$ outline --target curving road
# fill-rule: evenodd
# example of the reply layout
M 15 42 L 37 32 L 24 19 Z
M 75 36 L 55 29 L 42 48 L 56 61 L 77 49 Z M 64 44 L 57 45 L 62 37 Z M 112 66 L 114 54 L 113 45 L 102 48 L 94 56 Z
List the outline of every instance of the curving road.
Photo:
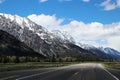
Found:
M 0 80 L 120 80 L 104 68 L 101 64 L 95 63 L 84 63 L 82 64 L 78 64 L 64 67 L 54 68 L 48 68 L 40 69 L 28 70 L 16 71 L 4 72 L 0 73 Z

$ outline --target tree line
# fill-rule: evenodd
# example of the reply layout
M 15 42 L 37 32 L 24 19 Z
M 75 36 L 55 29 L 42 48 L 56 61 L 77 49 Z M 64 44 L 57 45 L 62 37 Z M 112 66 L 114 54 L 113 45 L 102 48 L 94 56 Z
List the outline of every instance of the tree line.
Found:
M 79 59 L 70 57 L 58 58 L 54 57 L 44 58 L 38 57 L 24 56 L 0 56 L 0 63 L 16 63 L 29 62 L 75 62 L 81 60 Z
M 104 62 L 108 61 L 112 62 L 110 61 L 114 61 L 116 60 L 108 59 L 87 59 L 81 58 L 67 57 L 63 57 L 55 58 L 57 57 L 43 58 L 39 57 L 27 56 L 0 56 L 0 63 L 16 63 L 29 62 L 78 62 L 91 61 L 106 61 Z

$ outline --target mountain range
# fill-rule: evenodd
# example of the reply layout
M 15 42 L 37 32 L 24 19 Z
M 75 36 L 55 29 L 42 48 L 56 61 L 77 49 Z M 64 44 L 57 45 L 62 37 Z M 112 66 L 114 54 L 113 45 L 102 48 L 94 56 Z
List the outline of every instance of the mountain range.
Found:
M 45 57 L 76 57 L 82 59 L 120 59 L 120 52 L 117 51 L 113 49 L 109 48 L 97 48 L 92 46 L 84 45 L 76 45 L 76 43 L 73 38 L 66 33 L 60 32 L 62 31 L 56 30 L 52 31 L 52 32 L 41 26 L 31 21 L 30 19 L 21 17 L 16 15 L 4 14 L 0 13 L 0 33 L 2 33 L 2 35 L 6 35 L 10 36 L 2 39 L 1 37 L 0 46 L 4 45 L 2 41 L 5 41 L 9 40 L 7 41 L 15 44 L 11 44 L 13 45 L 17 45 L 21 46 L 22 43 L 23 45 L 24 43 L 23 49 L 27 47 L 27 50 L 28 48 L 30 52 L 23 53 L 25 52 L 21 52 L 21 54 L 25 54 L 28 55 L 32 50 L 37 56 L 39 53 L 40 57 L 41 55 Z M 14 37 L 14 40 L 12 39 L 13 42 L 11 42 L 11 37 L 11 36 Z M 13 43 L 18 40 L 20 44 Z M 2 54 L 3 56 L 3 53 L 0 49 L 0 55 Z M 17 48 L 13 48 L 13 51 L 17 50 L 15 49 Z M 7 54 L 10 55 L 11 53 Z M 20 56 L 20 53 L 19 54 Z

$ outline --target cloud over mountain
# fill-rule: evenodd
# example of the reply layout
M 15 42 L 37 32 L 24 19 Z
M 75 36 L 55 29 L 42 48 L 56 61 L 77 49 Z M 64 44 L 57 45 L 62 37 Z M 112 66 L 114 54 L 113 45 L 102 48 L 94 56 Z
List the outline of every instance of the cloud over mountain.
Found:
M 54 30 L 58 29 L 62 31 L 65 31 L 72 35 L 75 39 L 76 41 L 84 43 L 91 44 L 96 46 L 100 46 L 111 47 L 116 49 L 120 51 L 119 46 L 120 48 L 119 44 L 120 38 L 120 22 L 113 23 L 109 24 L 104 24 L 97 22 L 85 23 L 81 21 L 73 20 L 70 22 L 66 24 L 62 24 L 64 23 L 64 19 L 58 18 L 54 15 L 48 15 L 42 14 L 38 15 L 32 14 L 33 15 L 29 15 L 28 18 L 33 21 L 40 25 L 41 25 L 47 28 L 47 29 Z

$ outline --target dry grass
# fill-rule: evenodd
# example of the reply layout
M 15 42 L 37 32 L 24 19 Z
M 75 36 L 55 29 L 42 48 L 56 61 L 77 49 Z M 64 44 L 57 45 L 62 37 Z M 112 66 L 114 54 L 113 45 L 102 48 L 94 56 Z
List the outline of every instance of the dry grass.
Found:
M 120 71 L 120 62 L 107 62 L 102 64 L 104 65 L 104 66 L 108 68 L 117 69 L 119 69 Z
M 54 67 L 58 67 L 65 66 L 73 64 L 78 64 L 75 62 L 28 62 L 26 63 L 0 63 L 0 72 L 7 71 L 18 70 L 29 69 L 42 68 Z

